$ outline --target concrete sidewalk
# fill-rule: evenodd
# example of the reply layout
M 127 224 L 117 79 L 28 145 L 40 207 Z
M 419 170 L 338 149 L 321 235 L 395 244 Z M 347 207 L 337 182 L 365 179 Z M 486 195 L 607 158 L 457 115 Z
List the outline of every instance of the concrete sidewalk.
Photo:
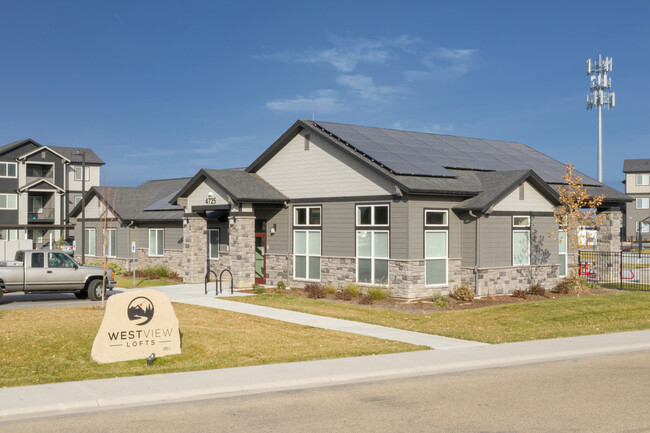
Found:
M 463 340 L 440 336 L 409 331 L 381 326 L 280 309 L 225 300 L 231 295 L 225 291 L 216 298 L 213 285 L 212 291 L 205 295 L 204 286 L 199 284 L 183 284 L 185 285 L 163 286 L 152 288 L 167 294 L 171 301 L 214 308 L 263 317 L 276 320 L 331 330 L 358 334 L 387 340 L 396 341 L 417 345 L 427 346 L 437 350 L 446 350 L 485 345 L 485 343 Z M 244 296 L 248 294 L 235 292 L 234 296 Z
M 257 366 L 172 374 L 119 378 L 0 389 L 0 420 L 13 418 L 82 411 L 195 399 L 213 398 L 323 386 L 335 385 L 365 381 L 448 373 L 452 372 L 518 365 L 636 351 L 650 350 L 650 330 L 495 345 L 474 346 L 442 351 L 435 350 L 361 357 Z

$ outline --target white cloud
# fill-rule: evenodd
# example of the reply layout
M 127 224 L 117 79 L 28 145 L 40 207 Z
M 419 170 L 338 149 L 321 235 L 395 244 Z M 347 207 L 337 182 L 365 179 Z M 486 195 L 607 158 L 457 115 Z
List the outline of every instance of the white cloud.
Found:
M 336 91 L 327 89 L 316 91 L 310 96 L 299 95 L 293 98 L 283 99 L 279 99 L 272 101 L 266 103 L 266 107 L 272 110 L 283 111 L 328 114 L 339 112 L 347 109 L 347 104 L 339 98 Z
M 199 147 L 194 147 L 191 151 L 198 154 L 210 154 L 219 153 L 229 149 L 234 144 L 254 140 L 255 136 L 238 136 L 234 137 L 228 137 L 217 140 L 194 140 L 190 143 L 201 146 Z
M 373 78 L 365 75 L 341 75 L 337 78 L 337 82 L 342 85 L 350 88 L 357 94 L 366 100 L 378 102 L 384 99 L 388 96 L 395 94 L 405 89 L 400 87 L 386 86 L 377 86 L 374 82 Z
M 460 49 L 436 48 L 421 56 L 420 61 L 426 68 L 426 70 L 410 70 L 405 72 L 405 77 L 410 81 L 433 78 L 444 79 L 454 79 L 466 74 L 475 67 L 477 50 L 475 49 Z

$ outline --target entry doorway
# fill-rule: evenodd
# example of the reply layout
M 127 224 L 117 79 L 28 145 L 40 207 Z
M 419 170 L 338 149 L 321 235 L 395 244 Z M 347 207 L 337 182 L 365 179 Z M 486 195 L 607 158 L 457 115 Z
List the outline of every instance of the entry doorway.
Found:
M 256 220 L 255 225 L 255 284 L 266 284 L 266 221 L 262 220 Z

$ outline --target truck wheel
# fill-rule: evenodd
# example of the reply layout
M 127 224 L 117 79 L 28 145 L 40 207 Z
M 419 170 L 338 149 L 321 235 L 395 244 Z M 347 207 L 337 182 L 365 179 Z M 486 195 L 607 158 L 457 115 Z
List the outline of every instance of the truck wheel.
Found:
M 88 295 L 90 300 L 93 301 L 97 301 L 101 300 L 102 296 L 102 280 L 98 279 L 91 281 L 88 287 Z
M 77 298 L 80 299 L 87 299 L 88 297 L 88 291 L 86 290 L 82 290 L 78 292 L 76 292 L 74 293 Z

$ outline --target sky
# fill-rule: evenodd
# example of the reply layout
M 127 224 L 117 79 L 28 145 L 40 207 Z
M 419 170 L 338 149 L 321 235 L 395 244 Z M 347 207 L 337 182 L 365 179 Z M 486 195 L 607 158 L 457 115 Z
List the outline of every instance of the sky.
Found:
M 102 185 L 134 186 L 150 179 L 191 177 L 201 168 L 246 167 L 299 118 L 520 142 L 528 145 L 595 178 L 597 174 L 597 113 L 584 108 L 589 85 L 585 59 L 601 55 L 613 57 L 612 87 L 616 94 L 616 109 L 603 111 L 603 182 L 621 190 L 623 159 L 650 158 L 650 110 L 644 100 L 650 93 L 650 25 L 650 2 L 508 1 L 266 1 L 0 1 L 0 145 L 29 137 L 44 145 L 90 147 L 107 163 L 102 169 Z

